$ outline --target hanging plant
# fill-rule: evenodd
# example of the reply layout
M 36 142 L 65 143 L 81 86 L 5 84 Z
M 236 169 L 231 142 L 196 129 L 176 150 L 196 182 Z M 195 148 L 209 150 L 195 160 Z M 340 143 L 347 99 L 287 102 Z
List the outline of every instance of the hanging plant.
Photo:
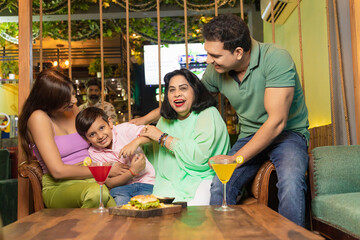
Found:
M 101 72 L 101 59 L 99 58 L 95 58 L 90 64 L 88 70 L 90 75 L 94 76 L 98 73 L 96 72 Z M 104 60 L 104 77 L 111 77 L 113 73 L 111 66 Z
M 1 67 L 1 72 L 6 76 L 10 74 L 17 74 L 19 73 L 18 62 L 19 61 L 15 61 L 11 60 L 13 61 L 2 61 L 1 64 L 0 69 Z
M 114 77 L 126 77 L 127 75 L 127 68 L 126 64 L 122 64 L 121 63 L 117 64 L 117 66 L 114 72 Z
M 141 61 L 144 44 L 157 44 L 158 40 L 157 31 L 157 18 L 131 18 L 129 30 L 131 39 L 130 44 L 132 54 L 139 63 Z M 185 42 L 184 17 L 161 17 L 160 30 L 161 44 L 173 44 Z M 100 27 L 99 20 L 73 20 L 71 23 L 71 41 L 80 41 L 92 39 L 98 39 L 100 36 Z M 187 19 L 188 31 L 187 39 L 189 43 L 194 42 L 198 42 L 202 40 L 201 30 L 204 24 L 210 20 L 213 16 L 193 16 Z M 56 21 L 51 22 L 43 22 L 43 38 L 48 36 L 54 39 L 68 40 L 68 27 L 66 21 Z M 112 38 L 126 33 L 126 19 L 103 19 L 103 38 Z M 124 3 L 129 2 L 130 11 L 145 11 L 156 7 L 156 0 L 103 0 L 103 7 L 111 7 L 110 2 L 125 7 Z M 0 26 L 0 45 L 5 46 L 10 42 L 18 45 L 18 23 L 2 23 Z M 43 0 L 43 10 L 44 14 L 67 14 L 67 0 Z M 91 6 L 98 5 L 98 0 L 71 0 L 71 12 L 80 11 L 87 11 Z M 187 0 L 188 9 L 203 10 L 214 8 L 214 0 Z M 13 8 L 17 8 L 17 0 L 0 0 L 0 6 L 7 6 L 8 9 Z M 184 0 L 160 0 L 161 5 L 174 5 L 183 6 Z M 218 0 L 218 7 L 223 6 L 227 4 L 232 7 L 236 0 Z M 33 39 L 36 39 L 39 32 L 39 22 L 33 22 Z M 35 14 L 39 11 L 39 0 L 33 0 L 33 10 Z M 244 0 L 244 3 L 252 3 L 260 0 Z M 136 33 L 135 39 L 131 36 Z
M 161 19 L 161 41 L 164 44 L 179 43 L 184 43 L 184 21 L 183 17 L 165 17 Z M 132 18 L 130 21 L 130 34 L 135 33 L 143 38 L 133 44 L 134 47 L 144 42 L 157 43 L 157 22 L 156 18 Z M 99 28 L 100 30 L 99 21 L 93 20 L 76 20 L 71 22 L 72 28 L 71 41 L 79 41 L 91 39 L 97 39 L 100 37 Z M 43 37 L 51 36 L 54 39 L 68 40 L 67 21 L 58 21 L 56 22 L 43 22 Z M 121 32 L 125 33 L 126 19 L 106 19 L 103 21 L 104 27 L 103 36 L 112 38 Z M 200 30 L 204 22 L 201 16 L 194 16 L 188 19 L 188 31 L 189 35 L 187 37 L 189 42 L 196 42 L 201 40 Z M 44 14 L 67 14 L 67 0 L 49 0 L 43 1 L 43 10 Z M 14 43 L 11 39 L 15 39 L 18 34 L 18 28 L 17 23 L 4 23 L 0 25 L 0 31 L 7 41 Z M 71 0 L 72 13 L 78 10 L 87 11 L 91 5 L 97 4 L 99 0 Z M 141 8 L 139 11 L 145 11 L 148 6 L 156 4 L 156 0 L 129 0 L 129 6 Z M 193 5 L 202 11 L 215 3 L 213 1 L 205 0 L 188 0 L 188 6 Z M 179 5 L 183 4 L 183 0 L 160 0 L 161 4 L 168 5 Z M 111 1 L 116 4 L 125 3 L 127 2 L 124 0 L 103 0 L 103 7 L 109 7 Z M 17 0 L 0 0 L 4 4 L 9 7 L 17 6 Z M 36 14 L 39 8 L 39 0 L 33 0 L 33 10 Z M 229 4 L 231 6 L 235 0 L 219 0 L 219 5 Z M 39 22 L 33 22 L 33 29 L 39 29 Z M 3 47 L 5 44 L 4 40 L 1 40 L 0 43 Z M 9 29 L 9 25 L 12 25 L 11 29 Z

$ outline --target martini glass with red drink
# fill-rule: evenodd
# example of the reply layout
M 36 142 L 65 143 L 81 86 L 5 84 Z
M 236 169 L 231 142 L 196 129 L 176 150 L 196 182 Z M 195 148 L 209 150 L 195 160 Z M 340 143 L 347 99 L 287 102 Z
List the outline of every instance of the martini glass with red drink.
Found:
M 90 170 L 93 176 L 97 182 L 100 186 L 100 204 L 98 209 L 94 210 L 95 213 L 103 213 L 108 211 L 104 206 L 102 199 L 103 197 L 103 185 L 105 182 L 108 176 L 110 171 L 113 164 L 113 162 L 92 162 L 88 167 Z

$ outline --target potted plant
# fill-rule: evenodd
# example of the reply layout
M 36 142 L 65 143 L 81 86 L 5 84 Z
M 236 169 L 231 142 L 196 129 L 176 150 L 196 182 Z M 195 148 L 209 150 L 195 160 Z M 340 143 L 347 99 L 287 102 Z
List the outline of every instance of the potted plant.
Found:
M 18 62 L 13 60 L 9 60 L 11 61 L 2 61 L 1 64 L 1 71 L 5 76 L 9 76 L 9 79 L 15 79 L 15 74 L 18 74 L 19 70 L 18 66 Z
M 98 78 L 102 77 L 101 76 L 101 59 L 99 58 L 95 58 L 90 64 L 88 70 L 89 68 L 89 74 L 93 76 L 97 75 Z M 111 66 L 104 60 L 104 77 L 111 77 L 113 73 Z

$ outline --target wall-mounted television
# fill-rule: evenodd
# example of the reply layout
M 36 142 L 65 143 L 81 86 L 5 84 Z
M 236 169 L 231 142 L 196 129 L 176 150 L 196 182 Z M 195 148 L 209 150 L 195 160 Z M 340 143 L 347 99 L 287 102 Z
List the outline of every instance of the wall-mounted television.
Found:
M 162 44 L 160 52 L 161 56 L 161 78 L 162 84 L 164 84 L 163 79 L 166 74 L 167 73 L 180 68 L 186 68 L 186 53 L 185 44 L 170 44 L 166 46 Z M 158 52 L 158 45 L 144 45 L 144 61 L 145 81 L 145 85 L 159 85 Z M 204 48 L 204 44 L 200 43 L 189 43 L 188 46 L 189 70 L 196 74 L 200 79 L 204 73 L 207 65 L 206 62 L 207 54 Z

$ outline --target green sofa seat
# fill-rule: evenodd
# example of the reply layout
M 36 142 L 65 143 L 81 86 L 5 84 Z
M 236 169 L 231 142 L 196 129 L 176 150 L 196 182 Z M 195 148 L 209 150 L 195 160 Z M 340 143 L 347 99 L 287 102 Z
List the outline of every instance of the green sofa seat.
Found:
M 354 193 L 333 194 L 318 196 L 312 203 L 312 211 L 314 216 L 333 225 L 341 227 L 342 229 L 346 231 L 354 234 L 360 236 L 360 192 L 356 192 Z
M 312 151 L 312 158 L 310 162 L 310 169 L 312 177 L 312 217 L 324 224 L 348 234 L 357 239 L 360 238 L 360 145 L 352 145 L 350 146 L 327 146 L 314 148 Z
M 17 207 L 18 185 L 18 179 L 14 178 L 11 178 L 11 163 L 10 154 L 8 150 L 4 149 L 0 149 L 0 213 L 2 220 L 4 226 L 17 220 Z
M 3 224 L 4 226 L 9 224 L 17 220 L 17 207 L 18 185 L 18 179 L 8 179 L 6 180 L 0 180 L 0 211 L 2 219 Z

